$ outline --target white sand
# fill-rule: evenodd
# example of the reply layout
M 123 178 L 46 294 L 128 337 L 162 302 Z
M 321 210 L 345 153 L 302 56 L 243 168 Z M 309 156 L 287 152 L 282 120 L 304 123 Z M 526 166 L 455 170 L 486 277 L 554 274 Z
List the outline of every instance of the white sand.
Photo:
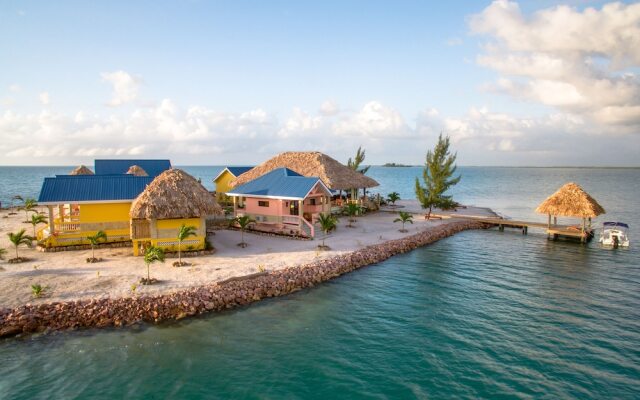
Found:
M 387 212 L 377 212 L 358 218 L 354 228 L 346 227 L 348 221 L 346 217 L 341 218 L 336 232 L 326 239 L 326 244 L 331 247 L 331 251 L 317 251 L 316 247 L 322 242 L 320 238 L 310 241 L 296 240 L 245 233 L 245 241 L 250 245 L 245 248 L 238 248 L 241 232 L 222 229 L 208 238 L 216 249 L 215 255 L 185 258 L 192 266 L 176 268 L 171 265 L 175 259 L 168 257 L 165 263 L 158 263 L 151 266 L 151 276 L 160 280 L 158 284 L 148 286 L 138 285 L 135 290 L 136 294 L 168 293 L 193 286 L 197 286 L 257 272 L 261 269 L 274 270 L 307 263 L 319 257 L 328 257 L 359 249 L 369 245 L 403 237 L 445 222 L 439 221 L 425 221 L 423 217 L 416 214 L 414 224 L 407 224 L 408 233 L 399 233 L 400 223 L 392 223 L 398 215 Z M 30 258 L 28 262 L 12 264 L 0 260 L 0 307 L 14 307 L 28 303 L 63 301 L 85 298 L 122 297 L 132 296 L 132 288 L 146 273 L 146 267 L 141 257 L 133 257 L 132 248 L 96 249 L 96 257 L 104 258 L 102 262 L 89 264 L 84 261 L 92 255 L 90 250 L 45 253 L 21 246 L 19 256 Z M 10 211 L 0 210 L 0 247 L 9 250 L 4 259 L 15 257 L 15 251 L 6 234 L 26 227 L 28 235 L 32 233 L 32 225 L 21 222 L 26 218 L 22 210 L 16 215 L 9 215 Z M 31 287 L 34 283 L 47 287 L 45 297 L 33 299 Z M 418 211 L 412 202 L 398 202 L 406 206 L 406 210 Z M 481 209 L 468 210 L 468 212 L 485 213 Z

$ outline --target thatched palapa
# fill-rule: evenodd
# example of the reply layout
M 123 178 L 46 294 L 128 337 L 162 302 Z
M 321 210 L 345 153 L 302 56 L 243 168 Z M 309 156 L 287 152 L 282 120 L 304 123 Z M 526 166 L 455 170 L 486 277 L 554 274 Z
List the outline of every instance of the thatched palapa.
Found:
M 94 172 L 92 171 L 87 167 L 83 165 L 81 165 L 77 167 L 69 174 L 72 175 L 94 175 Z
M 223 211 L 214 198 L 194 177 L 179 169 L 169 169 L 156 177 L 136 199 L 131 206 L 130 215 L 132 219 L 162 219 L 195 218 L 212 215 L 223 215 Z
M 311 177 L 319 177 L 327 187 L 333 190 L 347 190 L 355 188 L 368 188 L 378 186 L 378 182 L 371 178 L 351 169 L 332 158 L 320 152 L 284 152 L 244 173 L 231 182 L 232 187 L 244 184 L 261 176 L 275 169 L 284 167 L 294 171 L 304 176 Z
M 137 165 L 132 165 L 128 170 L 126 173 L 127 174 L 137 176 L 148 176 L 148 173 L 141 167 Z
M 587 218 L 591 218 L 605 213 L 604 208 L 578 185 L 574 183 L 567 183 L 558 190 L 537 207 L 536 212 L 556 216 Z

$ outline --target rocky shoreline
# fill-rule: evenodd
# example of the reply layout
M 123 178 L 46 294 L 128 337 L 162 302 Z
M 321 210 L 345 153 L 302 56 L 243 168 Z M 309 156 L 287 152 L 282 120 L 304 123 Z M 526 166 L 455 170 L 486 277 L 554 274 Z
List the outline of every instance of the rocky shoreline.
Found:
M 265 298 L 285 295 L 334 278 L 362 267 L 383 261 L 395 255 L 413 250 L 464 230 L 485 228 L 484 224 L 472 221 L 453 221 L 407 237 L 373 245 L 342 255 L 316 261 L 305 265 L 257 274 L 184 290 L 171 294 L 151 296 L 137 296 L 124 298 L 83 300 L 20 306 L 16 308 L 0 310 L 0 338 L 33 333 L 78 329 L 126 326 L 141 322 L 158 323 L 164 321 L 175 320 L 208 312 L 224 310 L 248 304 Z

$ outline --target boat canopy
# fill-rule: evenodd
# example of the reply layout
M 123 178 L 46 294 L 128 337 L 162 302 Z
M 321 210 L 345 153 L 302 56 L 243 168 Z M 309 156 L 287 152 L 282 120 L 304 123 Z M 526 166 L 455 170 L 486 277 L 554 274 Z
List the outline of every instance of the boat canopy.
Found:
M 628 229 L 629 229 L 629 227 L 626 223 L 618 222 L 604 222 L 603 225 L 605 227 L 622 227 Z

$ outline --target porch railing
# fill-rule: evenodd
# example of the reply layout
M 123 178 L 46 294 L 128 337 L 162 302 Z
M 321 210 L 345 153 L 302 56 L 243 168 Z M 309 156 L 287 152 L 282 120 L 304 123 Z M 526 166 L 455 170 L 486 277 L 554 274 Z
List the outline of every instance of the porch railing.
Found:
M 315 237 L 315 226 L 302 217 L 294 215 L 276 216 L 260 215 L 240 212 L 236 212 L 237 216 L 247 215 L 257 223 L 276 224 L 280 224 L 287 227 L 287 229 L 295 227 L 299 229 L 299 231 L 311 237 Z

